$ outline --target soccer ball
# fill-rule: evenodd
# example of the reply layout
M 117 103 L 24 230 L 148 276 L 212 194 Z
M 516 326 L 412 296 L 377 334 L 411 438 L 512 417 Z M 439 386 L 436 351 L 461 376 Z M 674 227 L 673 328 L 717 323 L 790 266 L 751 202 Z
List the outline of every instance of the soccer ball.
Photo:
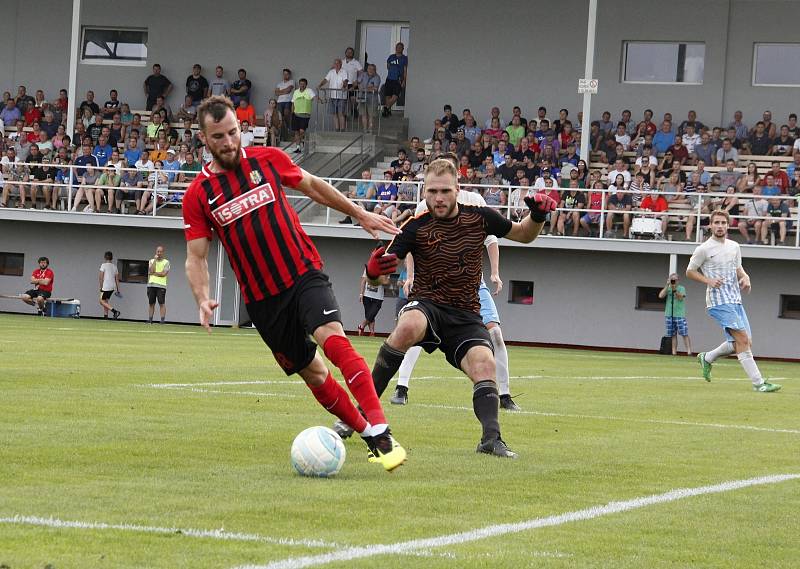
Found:
M 338 434 L 329 428 L 321 426 L 307 428 L 296 436 L 291 448 L 291 462 L 296 471 L 303 476 L 320 477 L 332 477 L 340 471 L 346 458 L 346 450 L 342 440 Z

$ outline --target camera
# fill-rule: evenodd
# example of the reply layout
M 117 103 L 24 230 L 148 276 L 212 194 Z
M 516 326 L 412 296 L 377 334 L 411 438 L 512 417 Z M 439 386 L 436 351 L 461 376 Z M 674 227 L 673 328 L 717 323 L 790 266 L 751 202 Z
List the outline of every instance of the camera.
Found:
M 672 284 L 676 284 L 677 283 L 677 279 L 670 279 L 670 283 Z

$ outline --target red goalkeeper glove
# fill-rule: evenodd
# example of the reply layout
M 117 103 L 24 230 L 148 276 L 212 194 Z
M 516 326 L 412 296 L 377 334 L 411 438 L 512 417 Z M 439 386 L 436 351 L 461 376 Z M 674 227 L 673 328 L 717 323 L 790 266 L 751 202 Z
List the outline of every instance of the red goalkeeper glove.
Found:
M 523 199 L 530 211 L 530 215 L 534 222 L 543 223 L 546 219 L 547 214 L 556 210 L 557 206 L 557 202 L 552 198 L 542 193 L 537 193 L 532 196 L 527 196 Z
M 374 280 L 383 275 L 391 274 L 396 271 L 398 264 L 398 257 L 394 254 L 384 255 L 385 251 L 385 246 L 374 250 L 365 266 L 366 270 L 366 274 L 369 279 Z

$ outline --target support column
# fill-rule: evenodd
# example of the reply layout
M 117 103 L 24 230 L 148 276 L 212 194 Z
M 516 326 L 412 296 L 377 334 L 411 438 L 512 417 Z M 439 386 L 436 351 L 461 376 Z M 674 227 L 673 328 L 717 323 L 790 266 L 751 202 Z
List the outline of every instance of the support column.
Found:
M 595 47 L 595 37 L 597 6 L 597 0 L 589 0 L 588 20 L 587 25 L 586 53 L 584 78 L 589 79 L 593 78 L 593 67 Z M 588 93 L 583 93 L 583 106 L 582 110 L 583 116 L 580 152 L 580 156 L 588 165 L 590 162 L 590 144 L 591 100 L 592 95 Z

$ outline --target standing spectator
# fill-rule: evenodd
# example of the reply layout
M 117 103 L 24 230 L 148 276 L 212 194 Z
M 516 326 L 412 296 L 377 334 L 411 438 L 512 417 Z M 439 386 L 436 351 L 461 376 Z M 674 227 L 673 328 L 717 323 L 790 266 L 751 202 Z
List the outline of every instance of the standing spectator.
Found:
M 372 132 L 379 104 L 379 93 L 381 82 L 381 78 L 376 72 L 376 65 L 371 63 L 367 65 L 366 72 L 359 75 L 358 80 L 358 90 L 357 94 L 358 106 L 358 111 L 361 118 L 362 126 L 365 132 Z
M 241 68 L 237 71 L 238 78 L 230 85 L 230 90 L 231 100 L 237 108 L 240 100 L 244 99 L 250 102 L 250 92 L 252 87 L 252 83 L 247 77 L 247 73 L 245 69 Z
M 100 296 L 99 303 L 103 309 L 104 313 L 104 318 L 107 319 L 110 311 L 114 320 L 119 318 L 120 312 L 112 307 L 109 300 L 114 292 L 119 293 L 119 275 L 117 267 L 113 262 L 113 253 L 107 250 L 104 255 L 104 261 L 99 268 L 99 278 Z
M 351 46 L 345 49 L 345 58 L 343 61 L 342 66 L 347 74 L 348 88 L 350 91 L 350 104 L 353 105 L 353 110 L 354 116 L 358 117 L 355 105 L 356 99 L 355 94 L 353 91 L 358 88 L 358 78 L 363 72 L 363 66 L 354 56 L 354 50 Z
M 49 266 L 49 259 L 43 256 L 38 259 L 38 268 L 34 270 L 31 276 L 30 283 L 35 286 L 21 295 L 21 300 L 25 303 L 32 306 L 36 306 L 38 315 L 43 317 L 47 299 L 51 297 L 53 289 L 54 279 L 54 272 Z
M 680 335 L 683 340 L 687 355 L 692 356 L 691 345 L 685 311 L 686 288 L 682 285 L 678 284 L 678 276 L 676 272 L 670 275 L 666 285 L 661 290 L 658 295 L 660 299 L 666 299 L 665 312 L 665 323 L 666 331 L 665 335 L 672 338 L 672 355 L 677 355 L 677 336 Z
M 294 132 L 295 154 L 301 153 L 300 145 L 305 143 L 305 134 L 308 129 L 308 122 L 311 118 L 311 105 L 316 95 L 313 90 L 308 88 L 308 79 L 302 78 L 296 83 L 298 87 L 292 94 L 292 129 Z
M 215 76 L 210 83 L 210 92 L 212 96 L 228 96 L 230 91 L 230 84 L 224 77 L 224 70 L 222 66 L 218 65 L 215 69 Z
M 156 102 L 157 97 L 161 96 L 166 100 L 173 87 L 171 81 L 165 76 L 161 74 L 161 67 L 159 63 L 152 66 L 152 74 L 147 77 L 144 82 L 144 91 L 147 97 L 146 110 L 151 111 Z
M 375 336 L 375 320 L 382 306 L 384 298 L 384 286 L 389 284 L 389 277 L 386 275 L 381 276 L 375 284 L 370 283 L 364 269 L 360 283 L 360 293 L 359 298 L 364 308 L 364 320 L 358 325 L 359 337 L 367 332 L 371 336 Z
M 209 84 L 206 78 L 201 73 L 201 66 L 198 64 L 194 64 L 192 68 L 192 74 L 186 78 L 186 95 L 190 97 L 195 104 L 199 104 L 209 93 Z
M 277 146 L 280 139 L 283 125 L 283 115 L 279 108 L 279 104 L 276 99 L 272 98 L 268 101 L 268 105 L 264 115 L 264 123 L 266 130 L 266 139 L 265 144 L 271 146 Z
M 292 77 L 291 69 L 285 68 L 282 71 L 282 80 L 276 86 L 274 93 L 277 98 L 278 108 L 282 116 L 282 124 L 284 129 L 284 133 L 288 135 L 289 130 L 293 128 L 291 124 L 292 104 L 293 91 L 295 90 L 295 83 Z
M 152 324 L 154 313 L 156 300 L 158 300 L 160 311 L 160 323 L 165 324 L 166 308 L 165 299 L 168 281 L 168 274 L 170 270 L 170 262 L 164 256 L 165 250 L 163 245 L 158 245 L 155 251 L 155 256 L 149 261 L 148 270 L 148 284 L 147 289 L 148 305 L 148 324 Z
M 387 58 L 387 79 L 384 88 L 384 107 L 383 116 L 390 116 L 392 107 L 399 99 L 406 84 L 408 64 L 408 57 L 403 53 L 404 49 L 404 43 L 398 42 L 395 47 L 395 53 Z
M 328 72 L 325 77 L 320 83 L 318 87 L 321 91 L 327 85 L 329 105 L 329 112 L 333 115 L 334 131 L 345 131 L 345 111 L 347 100 L 347 95 L 348 77 L 347 72 L 342 68 L 342 59 L 336 58 L 333 63 L 333 67 Z

